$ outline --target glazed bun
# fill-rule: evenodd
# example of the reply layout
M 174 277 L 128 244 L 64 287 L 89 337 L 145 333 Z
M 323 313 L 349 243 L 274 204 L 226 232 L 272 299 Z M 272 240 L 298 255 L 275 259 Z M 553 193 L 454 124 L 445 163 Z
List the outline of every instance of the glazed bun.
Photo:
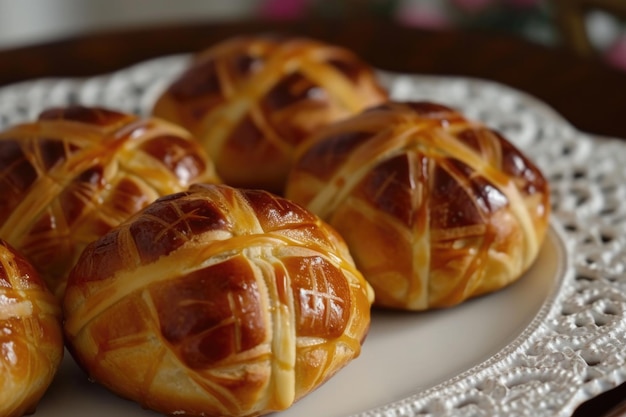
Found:
M 389 102 L 322 130 L 301 147 L 287 184 L 285 196 L 303 205 L 335 227 L 345 239 L 358 267 L 374 288 L 377 306 L 411 310 L 421 310 L 455 305 L 469 298 L 500 289 L 519 278 L 535 260 L 546 232 L 550 210 L 548 184 L 539 169 L 499 133 L 442 105 L 426 102 Z
M 71 273 L 64 301 L 65 327 L 68 343 L 74 357 L 91 378 L 122 396 L 163 414 L 182 414 L 192 416 L 256 416 L 285 408 L 320 385 L 357 356 L 369 328 L 372 291 L 355 266 L 344 243 L 336 232 L 318 218 L 294 203 L 264 191 L 236 189 L 225 185 L 197 185 L 186 191 L 161 198 L 87 247 Z
M 386 101 L 387 93 L 377 80 L 371 67 L 348 50 L 310 39 L 272 36 L 243 36 L 226 40 L 204 51 L 195 58 L 187 69 L 176 79 L 158 99 L 154 108 L 154 114 L 185 127 L 198 137 L 216 164 L 217 172 L 226 184 L 238 187 L 265 189 L 281 195 L 292 160 L 294 148 L 310 134 L 320 127 L 357 113 L 367 107 Z
M 0 239 L 0 415 L 4 417 L 19 417 L 26 414 L 32 414 L 55 376 L 63 356 L 64 347 L 61 325 L 61 311 L 58 300 L 49 290 L 36 271 L 22 255 L 4 241 Z
M 152 118 L 144 118 L 107 109 L 74 106 L 45 110 L 36 121 L 14 126 L 0 133 L 0 236 L 19 250 L 39 271 L 49 287 L 59 296 L 63 293 L 67 275 L 84 246 L 160 196 L 183 190 L 195 181 L 218 182 L 213 165 L 195 139 L 185 130 L 168 122 Z

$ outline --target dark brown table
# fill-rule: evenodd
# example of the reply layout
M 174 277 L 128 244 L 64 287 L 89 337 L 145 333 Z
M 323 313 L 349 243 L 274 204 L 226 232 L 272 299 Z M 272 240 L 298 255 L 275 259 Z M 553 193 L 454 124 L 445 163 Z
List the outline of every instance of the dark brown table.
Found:
M 427 74 L 468 76 L 493 80 L 527 92 L 549 104 L 581 131 L 600 135 L 626 138 L 626 73 L 608 67 L 597 61 L 583 58 L 565 49 L 544 47 L 515 37 L 495 33 L 456 31 L 432 32 L 402 27 L 387 21 L 358 20 L 350 21 L 328 21 L 312 20 L 293 22 L 250 21 L 155 27 L 94 34 L 16 49 L 0 51 L 0 86 L 41 77 L 97 75 L 119 69 L 147 59 L 170 54 L 196 52 L 220 40 L 243 33 L 280 32 L 310 36 L 350 48 L 377 68 L 394 71 Z M 574 417 L 626 416 L 626 383 L 582 405 L 575 413 Z
M 626 103 L 626 73 L 609 67 L 596 61 L 583 59 L 564 49 L 553 49 L 501 34 L 457 31 L 433 32 L 415 30 L 385 21 L 360 20 L 356 21 L 317 21 L 271 22 L 254 21 L 185 25 L 102 33 L 12 50 L 0 51 L 0 85 L 46 76 L 84 76 L 107 72 L 151 58 L 168 54 L 198 51 L 219 40 L 239 34 L 275 31 L 308 35 L 351 48 L 363 58 L 380 69 L 406 72 L 477 77 L 498 81 L 527 92 L 548 103 L 579 129 L 591 133 L 626 138 L 626 124 L 623 120 Z

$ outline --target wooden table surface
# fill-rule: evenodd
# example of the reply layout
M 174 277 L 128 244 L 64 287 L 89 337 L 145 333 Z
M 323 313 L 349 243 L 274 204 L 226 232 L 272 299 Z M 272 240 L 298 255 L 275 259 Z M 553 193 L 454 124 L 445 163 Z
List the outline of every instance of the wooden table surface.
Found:
M 626 138 L 626 124 L 623 119 L 626 107 L 626 73 L 590 60 L 586 60 L 564 50 L 548 48 L 513 37 L 490 33 L 453 31 L 439 32 L 426 32 L 395 25 L 391 22 L 362 20 L 343 22 L 304 21 L 300 22 L 271 22 L 253 21 L 186 25 L 103 33 L 12 50 L 0 51 L 0 85 L 46 76 L 84 76 L 107 72 L 154 57 L 176 53 L 198 51 L 222 39 L 244 33 L 281 32 L 307 35 L 348 47 L 376 67 L 388 70 L 415 73 L 477 77 L 501 82 L 529 93 L 549 104 L 579 129 L 589 133 Z
M 56 76 L 87 76 L 105 73 L 158 56 L 198 51 L 222 39 L 245 33 L 278 32 L 310 36 L 350 48 L 375 67 L 386 70 L 412 73 L 477 77 L 500 82 L 534 95 L 551 106 L 580 130 L 599 135 L 626 138 L 626 73 L 608 67 L 596 61 L 585 59 L 562 49 L 553 49 L 501 34 L 479 32 L 449 31 L 428 32 L 395 25 L 391 22 L 366 20 L 342 21 L 317 21 L 279 22 L 251 21 L 197 24 L 128 30 L 94 34 L 16 49 L 0 51 L 0 86 L 36 78 Z M 626 398 L 626 385 L 622 385 L 581 406 L 573 416 L 577 417 L 618 416 L 624 412 L 611 411 Z

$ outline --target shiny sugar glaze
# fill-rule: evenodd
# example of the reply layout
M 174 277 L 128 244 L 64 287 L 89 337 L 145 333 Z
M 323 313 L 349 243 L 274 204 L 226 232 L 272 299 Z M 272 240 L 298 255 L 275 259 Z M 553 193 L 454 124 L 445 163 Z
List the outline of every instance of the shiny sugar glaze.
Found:
M 18 417 L 34 411 L 37 404 L 51 383 L 60 364 L 64 348 L 61 326 L 61 310 L 58 301 L 48 289 L 38 273 L 26 259 L 7 243 L 0 239 L 0 367 L 2 374 L 0 381 L 0 415 L 8 417 Z
M 244 416 L 284 409 L 322 383 L 357 356 L 369 328 L 372 293 L 354 264 L 343 241 L 337 233 L 317 217 L 297 204 L 264 191 L 239 189 L 223 185 L 196 185 L 186 191 L 162 197 L 87 247 L 71 273 L 64 302 L 68 340 L 77 359 L 95 380 L 147 407 L 166 414 L 181 410 L 209 416 Z
M 376 303 L 382 306 L 416 310 L 454 305 L 470 297 L 495 290 L 518 278 L 535 257 L 546 230 L 550 208 L 548 184 L 539 169 L 500 134 L 479 123 L 465 119 L 459 112 L 433 102 L 389 102 L 321 130 L 302 145 L 287 183 L 286 196 L 303 205 L 332 224 L 346 239 L 361 270 L 374 286 L 377 296 Z
M 61 294 L 66 275 L 84 246 L 162 195 L 180 191 L 195 181 L 218 182 L 211 162 L 190 135 L 178 127 L 156 119 L 141 119 L 136 116 L 106 109 L 74 106 L 44 110 L 36 121 L 14 126 L 0 133 L 0 193 L 3 197 L 0 201 L 0 236 L 20 250 L 35 266 L 52 289 Z
M 158 100 L 154 108 L 154 114 L 184 126 L 200 138 L 209 155 L 215 159 L 218 173 L 228 185 L 250 188 L 262 188 L 280 194 L 290 165 L 294 148 L 316 129 L 386 100 L 387 94 L 377 81 L 371 68 L 347 50 L 308 39 L 273 36 L 257 36 L 232 38 L 215 45 L 199 54 Z

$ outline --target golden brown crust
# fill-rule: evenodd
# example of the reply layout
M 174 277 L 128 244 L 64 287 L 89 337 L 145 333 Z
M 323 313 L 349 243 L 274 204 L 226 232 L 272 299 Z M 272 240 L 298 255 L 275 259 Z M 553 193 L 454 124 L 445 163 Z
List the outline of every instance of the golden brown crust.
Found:
M 463 115 L 444 106 L 428 102 L 399 103 L 391 102 L 329 127 L 302 145 L 287 184 L 285 196 L 302 204 L 334 226 L 345 238 L 359 268 L 374 288 L 378 306 L 415 310 L 454 305 L 474 296 L 497 290 L 519 278 L 535 259 L 545 234 L 550 210 L 548 185 L 538 168 L 501 135 L 479 123 L 467 120 Z
M 143 118 L 107 109 L 77 106 L 72 107 L 48 109 L 35 121 L 14 126 L 0 133 L 0 235 L 24 254 L 37 268 L 51 289 L 58 295 L 62 293 L 67 274 L 85 245 L 160 196 L 186 189 L 191 183 L 199 181 L 218 182 L 213 165 L 195 139 L 180 127 L 154 118 Z
M 237 189 L 222 185 L 194 185 L 187 191 L 161 198 L 121 225 L 88 246 L 71 273 L 64 301 L 66 335 L 75 358 L 93 378 L 119 394 L 165 414 L 182 411 L 189 415 L 220 416 L 252 416 L 283 409 L 318 386 L 359 354 L 361 345 L 369 328 L 372 292 L 353 262 L 343 241 L 335 231 L 302 207 L 267 192 Z
M 55 296 L 50 292 L 33 267 L 16 250 L 0 239 L 0 414 L 4 417 L 17 417 L 34 412 L 39 401 L 46 391 L 56 373 L 63 355 L 63 339 L 61 327 L 61 309 Z
M 387 94 L 377 81 L 372 68 L 346 49 L 304 38 L 287 38 L 267 36 L 251 36 L 229 39 L 202 52 L 158 100 L 154 108 L 154 114 L 184 126 L 199 138 L 216 164 L 218 174 L 229 185 L 251 188 L 260 188 L 281 194 L 292 159 L 294 148 L 310 134 L 320 127 L 354 114 L 369 106 L 381 103 L 387 99 Z

